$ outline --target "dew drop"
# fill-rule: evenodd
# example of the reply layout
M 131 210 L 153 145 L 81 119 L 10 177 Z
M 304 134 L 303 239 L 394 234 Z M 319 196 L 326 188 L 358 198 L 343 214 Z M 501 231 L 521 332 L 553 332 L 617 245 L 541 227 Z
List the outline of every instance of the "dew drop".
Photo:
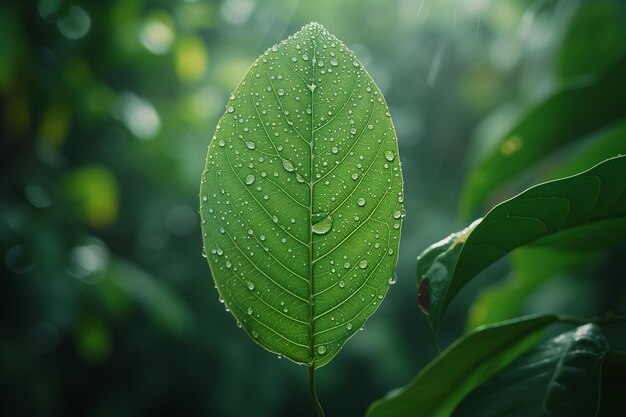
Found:
M 334 154 L 337 154 L 339 150 L 338 149 L 338 148 L 334 146 L 331 148 L 331 152 Z
M 358 197 L 357 204 L 362 207 L 366 204 L 366 202 L 365 198 L 361 198 L 363 197 L 359 198 Z
M 357 180 L 359 175 L 357 174 L 359 173 L 354 172 L 356 173 L 351 174 L 351 177 L 353 180 Z
M 234 107 L 232 106 L 228 106 L 227 108 L 227 112 L 229 113 L 233 113 L 234 111 Z
M 330 63 L 332 66 L 336 66 L 338 65 L 338 61 L 334 59 L 332 59 L 331 58 Z
M 283 166 L 285 170 L 287 170 L 288 172 L 292 172 L 296 169 L 295 168 L 292 162 L 288 160 L 283 160 L 282 163 Z
M 322 345 L 317 348 L 317 350 L 320 355 L 324 355 L 325 354 L 327 350 L 325 346 Z
M 321 235 L 323 235 L 327 233 L 331 230 L 333 224 L 333 220 L 332 216 L 329 215 L 311 226 L 311 230 L 316 234 Z
M 350 133 L 353 135 L 355 135 L 357 133 L 357 129 L 353 127 L 353 128 L 350 129 Z
M 246 142 L 246 144 L 247 148 L 252 150 L 255 149 L 256 146 L 254 142 Z
M 364 259 L 359 262 L 359 266 L 362 270 L 363 269 L 367 268 L 368 264 L 368 261 Z
M 401 211 L 398 211 L 398 210 L 393 213 L 393 217 L 396 219 L 399 219 L 402 215 Z
M 285 92 L 283 89 L 278 89 L 277 92 L 279 96 L 284 96 Z
M 352 330 L 353 327 L 351 323 L 347 323 L 346 326 L 345 326 L 348 331 Z
M 253 282 L 249 281 L 248 281 L 246 285 L 249 290 L 254 290 L 255 286 Z
M 395 156 L 393 152 L 394 151 L 385 151 L 384 155 L 387 160 L 391 162 L 392 161 L 394 160 Z
M 219 140 L 218 144 L 220 147 L 224 147 L 225 145 L 225 141 L 223 140 Z
M 254 330 L 250 333 L 252 333 L 253 338 L 257 339 L 259 336 L 258 332 Z
M 255 176 L 252 174 L 250 174 L 246 177 L 245 182 L 248 185 L 252 185 L 255 181 Z
M 345 288 L 345 284 L 346 285 L 344 281 L 343 280 L 339 282 L 338 285 L 341 288 Z
M 351 264 L 349 262 L 345 262 L 344 264 L 344 268 L 346 268 L 346 269 L 350 268 Z

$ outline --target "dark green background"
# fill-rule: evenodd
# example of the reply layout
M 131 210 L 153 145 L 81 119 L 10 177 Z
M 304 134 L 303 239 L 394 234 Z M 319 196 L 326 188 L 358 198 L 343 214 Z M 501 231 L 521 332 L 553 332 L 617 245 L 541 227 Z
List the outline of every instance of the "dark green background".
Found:
M 20 416 L 305 416 L 313 413 L 306 391 L 305 369 L 268 353 L 249 340 L 218 301 L 202 251 L 197 206 L 199 183 L 209 141 L 229 95 L 255 57 L 311 20 L 320 22 L 353 49 L 386 96 L 397 131 L 405 182 L 405 217 L 396 285 L 366 326 L 318 376 L 318 392 L 328 415 L 362 415 L 369 403 L 410 380 L 435 355 L 427 328 L 416 307 L 415 258 L 425 247 L 469 223 L 457 210 L 463 183 L 474 161 L 530 106 L 545 97 L 558 85 L 558 48 L 579 1 L 470 0 L 371 0 L 81 1 L 43 0 L 0 3 L 0 272 L 0 414 Z M 557 276 L 527 300 L 524 312 L 557 311 L 590 316 L 626 305 L 624 246 L 612 250 L 593 266 Z M 443 347 L 462 333 L 469 303 L 479 288 L 507 274 L 508 259 L 493 266 L 459 294 L 442 322 L 440 343 Z M 622 332 L 606 329 L 614 350 L 626 348 Z M 603 24 L 589 24 L 579 29 L 591 33 Z M 553 168 L 548 162 L 536 176 Z M 608 30 L 609 45 L 616 34 Z

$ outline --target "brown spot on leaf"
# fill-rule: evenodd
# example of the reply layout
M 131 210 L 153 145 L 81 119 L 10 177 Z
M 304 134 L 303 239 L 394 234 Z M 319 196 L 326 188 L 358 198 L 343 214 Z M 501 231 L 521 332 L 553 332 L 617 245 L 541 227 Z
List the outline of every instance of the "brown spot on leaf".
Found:
M 418 285 L 417 298 L 417 303 L 424 313 L 428 314 L 430 306 L 430 299 L 429 282 L 424 275 Z

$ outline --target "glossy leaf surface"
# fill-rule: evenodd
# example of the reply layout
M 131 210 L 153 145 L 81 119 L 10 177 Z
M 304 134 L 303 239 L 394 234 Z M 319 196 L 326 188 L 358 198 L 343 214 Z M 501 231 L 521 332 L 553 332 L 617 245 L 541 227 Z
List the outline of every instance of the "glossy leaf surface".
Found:
M 626 155 L 607 160 L 584 172 L 574 176 L 540 184 L 495 207 L 476 225 L 460 239 L 457 233 L 426 249 L 418 259 L 418 304 L 428 320 L 431 330 L 435 333 L 443 311 L 461 288 L 481 271 L 516 248 L 530 244 L 558 243 L 567 249 L 581 243 L 588 246 L 598 246 L 594 241 L 606 239 L 610 235 L 623 239 L 626 226 Z M 421 288 L 428 288 L 428 294 L 422 293 Z
M 473 328 L 486 324 L 509 319 L 515 316 L 527 298 L 539 287 L 554 276 L 563 271 L 584 267 L 599 261 L 600 256 L 592 250 L 586 249 L 583 257 L 580 250 L 561 250 L 557 247 L 525 247 L 514 251 L 511 258 L 512 270 L 510 278 L 503 282 L 498 282 L 481 290 L 470 311 L 468 327 Z M 547 174 L 543 180 L 552 180 L 573 175 L 591 168 L 606 159 L 626 153 L 626 122 L 620 122 L 591 137 L 588 144 L 582 147 L 576 154 Z M 595 249 L 601 250 L 605 246 L 610 246 L 622 237 L 609 232 L 600 240 L 594 240 Z
M 350 50 L 319 24 L 312 23 L 264 53 L 256 60 L 231 97 L 210 145 L 200 195 L 205 250 L 219 294 L 238 322 L 255 341 L 270 351 L 311 367 L 322 366 L 335 356 L 347 339 L 357 331 L 378 306 L 388 290 L 397 259 L 402 213 L 402 180 L 395 133 L 387 106 L 381 92 Z
M 536 342 L 536 338 L 545 327 L 557 320 L 556 316 L 547 315 L 521 318 L 481 328 L 463 337 L 450 346 L 421 371 L 412 382 L 401 388 L 392 392 L 386 397 L 373 403 L 366 414 L 367 417 L 388 417 L 409 416 L 432 417 L 448 417 L 464 396 L 531 347 Z
M 558 336 L 541 345 L 524 355 L 467 396 L 459 405 L 452 416 L 458 417 L 540 417 L 544 416 L 563 417 L 592 417 L 597 414 L 600 402 L 600 375 L 602 360 L 608 349 L 608 343 L 597 325 L 589 324 Z

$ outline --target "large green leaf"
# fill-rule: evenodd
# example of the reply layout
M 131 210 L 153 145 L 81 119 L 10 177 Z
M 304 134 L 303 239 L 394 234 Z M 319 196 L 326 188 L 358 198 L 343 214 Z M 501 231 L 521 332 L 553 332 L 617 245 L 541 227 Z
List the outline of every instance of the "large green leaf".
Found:
M 598 77 L 589 77 L 563 88 L 528 112 L 496 145 L 478 164 L 471 173 L 462 198 L 462 211 L 466 216 L 470 216 L 483 206 L 491 195 L 533 165 L 565 146 L 607 125 L 624 118 L 624 108 L 626 108 L 626 79 L 623 74 L 626 73 L 626 55 L 623 55 Z M 502 195 L 510 195 L 515 189 L 503 190 Z
M 218 292 L 238 323 L 258 343 L 269 350 L 310 367 L 322 366 L 335 356 L 347 339 L 355 333 L 379 305 L 392 281 L 397 258 L 402 212 L 402 180 L 395 133 L 386 103 L 380 91 L 349 49 L 320 25 L 313 23 L 263 53 L 254 63 L 231 97 L 210 145 L 200 193 L 200 208 L 205 249 Z
M 598 326 L 589 324 L 558 336 L 542 344 L 518 359 L 487 382 L 468 395 L 459 405 L 453 415 L 461 417 L 538 417 L 542 416 L 561 417 L 596 417 L 600 403 L 600 375 L 602 359 L 608 350 L 608 344 Z
M 485 268 L 520 246 L 531 244 L 557 244 L 566 249 L 570 249 L 582 243 L 589 247 L 603 245 L 602 240 L 610 236 L 624 239 L 626 228 L 626 155 L 607 160 L 584 172 L 574 176 L 541 184 L 531 188 L 511 199 L 496 206 L 479 222 L 463 233 L 456 233 L 426 249 L 420 256 L 417 263 L 418 281 L 418 303 L 434 334 L 445 308 L 463 286 Z
M 512 273 L 508 280 L 487 287 L 480 292 L 470 310 L 468 326 L 472 328 L 489 323 L 505 320 L 516 316 L 527 297 L 549 279 L 562 271 L 586 266 L 599 261 L 599 254 L 588 251 L 582 257 L 579 251 L 566 251 L 549 247 L 529 248 L 531 247 L 517 249 L 512 255 Z M 565 162 L 559 165 L 545 176 L 543 180 L 551 180 L 566 177 L 588 169 L 606 159 L 622 154 L 626 154 L 626 122 L 620 122 L 589 138 L 587 143 Z M 610 245 L 614 243 L 608 234 L 605 239 L 593 243 Z
M 613 0 L 596 0 L 582 2 L 571 23 L 563 40 L 557 55 L 557 73 L 563 80 L 589 74 L 606 65 L 620 52 L 626 47 L 626 8 L 623 1 Z
M 556 316 L 545 315 L 522 318 L 481 328 L 463 337 L 450 346 L 421 371 L 414 380 L 402 388 L 391 392 L 388 396 L 373 403 L 368 410 L 367 417 L 407 417 L 411 416 L 428 417 L 448 417 L 463 397 L 536 343 L 537 337 L 546 326 L 557 320 Z

